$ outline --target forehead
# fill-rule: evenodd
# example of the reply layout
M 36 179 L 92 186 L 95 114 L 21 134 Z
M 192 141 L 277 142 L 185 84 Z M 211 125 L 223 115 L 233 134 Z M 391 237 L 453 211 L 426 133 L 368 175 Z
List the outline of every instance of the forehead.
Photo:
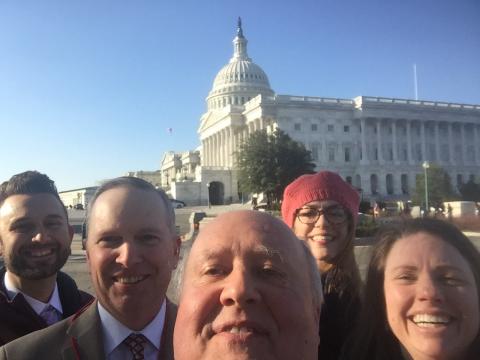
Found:
M 465 259 L 456 248 L 435 235 L 423 232 L 418 233 L 406 236 L 396 241 L 392 247 L 386 259 L 386 269 L 396 266 L 422 266 L 426 264 L 430 266 L 438 266 L 442 265 L 453 266 L 471 272 L 470 267 Z
M 264 257 L 276 258 L 286 263 L 290 263 L 298 260 L 299 254 L 299 245 L 298 241 L 288 228 L 284 228 L 273 221 L 248 221 L 248 219 L 229 219 L 229 221 L 219 222 L 208 227 L 203 231 L 200 232 L 199 236 L 195 242 L 191 253 L 209 257 L 228 254 L 235 256 L 239 256 L 256 255 Z
M 59 199 L 54 196 L 54 195 L 46 193 L 42 193 L 38 194 L 19 194 L 10 196 L 4 201 L 0 207 L 0 218 L 13 217 L 29 217 L 53 215 L 59 215 L 65 217 L 65 210 Z
M 324 208 L 336 205 L 340 205 L 337 201 L 331 200 L 315 200 L 317 201 L 312 201 L 303 205 L 303 207 L 307 207 Z
M 89 217 L 89 228 L 96 228 L 110 226 L 114 224 L 127 223 L 131 226 L 134 225 L 142 226 L 153 225 L 160 226 L 166 224 L 168 215 L 164 205 L 160 197 L 156 192 L 143 190 L 126 186 L 122 186 L 107 190 L 98 196 L 91 210 Z

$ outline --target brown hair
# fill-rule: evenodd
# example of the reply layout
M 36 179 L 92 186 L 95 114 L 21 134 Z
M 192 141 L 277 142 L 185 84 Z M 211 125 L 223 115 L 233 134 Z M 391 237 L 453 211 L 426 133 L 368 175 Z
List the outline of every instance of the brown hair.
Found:
M 437 237 L 455 248 L 468 263 L 474 275 L 477 290 L 480 291 L 480 254 L 476 248 L 466 236 L 452 224 L 438 219 L 425 218 L 420 219 L 407 220 L 401 224 L 383 229 L 378 235 L 378 243 L 375 245 L 369 265 L 364 294 L 364 305 L 358 327 L 351 341 L 351 347 L 345 349 L 346 359 L 368 360 L 373 359 L 402 359 L 400 344 L 387 325 L 384 289 L 384 274 L 386 260 L 391 249 L 398 240 L 404 237 L 418 233 L 424 232 Z M 480 339 L 480 331 L 472 344 L 475 348 L 470 349 L 471 354 L 478 354 Z

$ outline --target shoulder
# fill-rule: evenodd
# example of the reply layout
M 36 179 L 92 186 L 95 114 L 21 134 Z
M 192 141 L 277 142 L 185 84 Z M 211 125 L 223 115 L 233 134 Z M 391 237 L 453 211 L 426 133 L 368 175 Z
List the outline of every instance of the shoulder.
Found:
M 67 338 L 67 330 L 70 324 L 70 319 L 66 319 L 49 327 L 29 334 L 11 342 L 2 347 L 0 353 L 0 359 L 30 360 L 39 359 L 53 359 L 60 358 L 60 348 L 59 344 L 63 344 Z M 58 348 L 58 354 L 54 353 Z

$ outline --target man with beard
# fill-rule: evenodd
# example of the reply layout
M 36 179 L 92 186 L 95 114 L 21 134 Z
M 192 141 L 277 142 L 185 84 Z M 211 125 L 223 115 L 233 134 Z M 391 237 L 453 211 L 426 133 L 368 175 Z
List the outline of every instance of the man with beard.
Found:
M 73 229 L 69 224 L 66 210 L 61 201 L 53 181 L 45 175 L 35 171 L 27 171 L 14 176 L 0 186 L 0 253 L 3 257 L 5 266 L 0 269 L 0 346 L 34 331 L 39 330 L 74 314 L 92 299 L 92 296 L 78 289 L 73 279 L 59 271 L 65 263 L 70 253 L 70 247 L 73 236 Z

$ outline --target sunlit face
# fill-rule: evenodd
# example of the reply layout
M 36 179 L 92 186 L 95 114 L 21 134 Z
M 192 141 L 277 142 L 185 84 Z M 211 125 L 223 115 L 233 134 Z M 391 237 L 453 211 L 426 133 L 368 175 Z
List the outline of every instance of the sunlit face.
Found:
M 92 281 L 99 301 L 110 313 L 127 326 L 131 326 L 133 316 L 134 322 L 139 321 L 141 328 L 154 318 L 162 305 L 172 272 L 178 261 L 178 247 L 177 238 L 168 226 L 166 209 L 157 193 L 125 186 L 121 186 L 106 191 L 97 198 L 90 215 L 86 246 Z
M 333 259 L 343 251 L 348 242 L 348 229 L 349 223 L 348 219 L 342 223 L 336 224 L 329 222 L 324 214 L 321 214 L 317 221 L 311 224 L 302 223 L 298 217 L 295 217 L 293 228 L 294 233 L 302 240 L 305 241 L 317 263 L 331 263 Z M 297 212 L 301 214 L 310 212 L 313 209 L 320 209 L 324 210 L 328 208 L 335 209 L 346 212 L 338 202 L 331 200 L 325 200 L 323 201 L 312 201 L 302 206 Z
M 45 193 L 38 194 L 25 194 L 13 195 L 7 198 L 0 207 L 0 244 L 6 267 L 10 273 L 15 283 L 17 278 L 30 279 L 34 280 L 47 278 L 55 275 L 65 263 L 70 253 L 70 246 L 73 235 L 73 230 L 68 223 L 65 209 L 58 198 L 51 194 Z
M 221 216 L 202 230 L 193 245 L 186 268 L 182 293 L 175 327 L 174 340 L 175 360 L 205 359 L 289 359 L 317 359 L 318 335 L 318 317 L 319 309 L 314 307 L 305 262 L 305 254 L 299 242 L 284 224 L 264 214 L 256 212 L 233 212 Z
M 414 359 L 460 359 L 476 336 L 480 328 L 478 290 L 471 270 L 467 262 L 454 247 L 435 236 L 422 232 L 399 239 L 393 246 L 386 260 L 384 287 L 387 317 L 391 330 L 403 346 Z

